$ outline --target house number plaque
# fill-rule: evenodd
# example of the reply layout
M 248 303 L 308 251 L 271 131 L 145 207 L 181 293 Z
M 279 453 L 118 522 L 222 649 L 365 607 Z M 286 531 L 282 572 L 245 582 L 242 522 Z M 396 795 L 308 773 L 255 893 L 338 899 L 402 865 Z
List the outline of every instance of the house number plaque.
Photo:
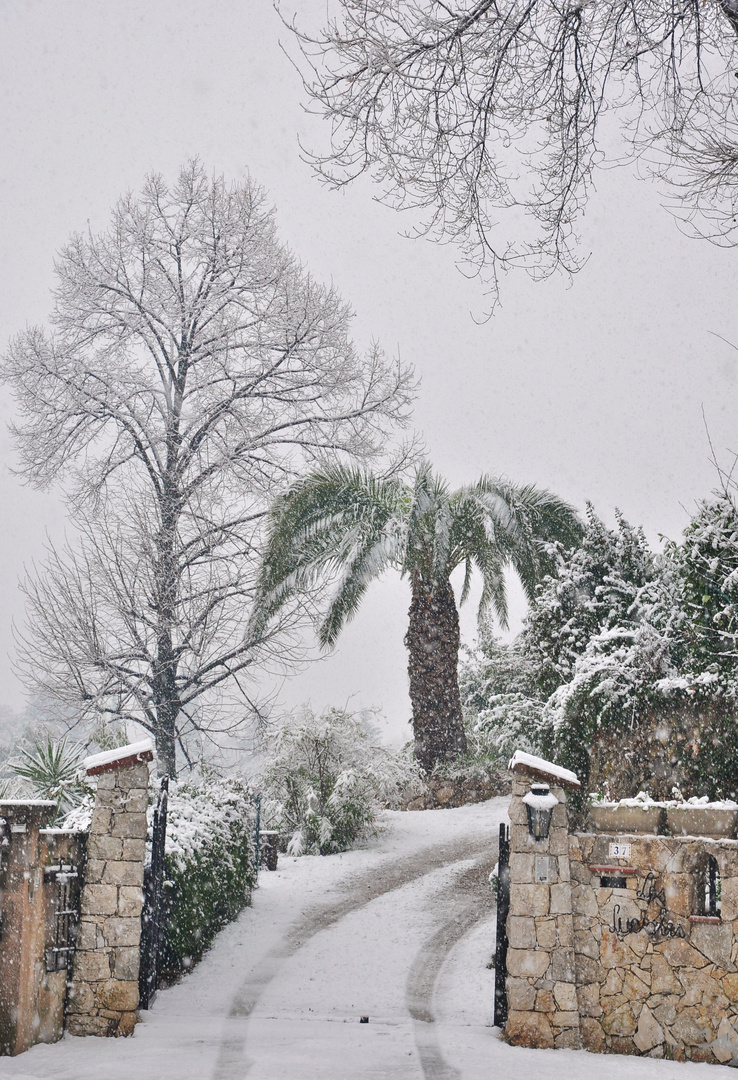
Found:
M 615 858 L 630 859 L 631 855 L 631 843 L 614 842 L 609 844 L 609 858 Z

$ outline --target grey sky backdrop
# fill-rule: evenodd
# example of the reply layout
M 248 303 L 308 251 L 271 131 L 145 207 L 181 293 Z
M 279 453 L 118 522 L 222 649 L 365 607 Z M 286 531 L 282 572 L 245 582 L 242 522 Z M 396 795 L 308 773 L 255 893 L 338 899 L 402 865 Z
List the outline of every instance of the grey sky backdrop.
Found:
M 621 168 L 602 172 L 581 229 L 583 249 L 592 255 L 572 285 L 560 278 L 537 284 L 520 274 L 502 280 L 502 308 L 489 322 L 474 322 L 486 309 L 481 287 L 456 271 L 453 249 L 402 238 L 403 218 L 375 202 L 368 180 L 338 194 L 324 189 L 299 158 L 297 138 L 326 147 L 326 124 L 303 113 L 300 79 L 279 45 L 295 50 L 268 0 L 145 0 L 29 0 L 0 6 L 0 107 L 2 114 L 0 249 L 0 344 L 28 323 L 43 322 L 51 306 L 54 254 L 73 230 L 105 227 L 115 199 L 155 170 L 171 179 L 191 155 L 233 180 L 249 169 L 277 207 L 281 234 L 318 279 L 333 280 L 356 311 L 355 336 L 360 345 L 373 337 L 414 365 L 422 383 L 414 415 L 433 464 L 456 485 L 489 471 L 549 486 L 581 508 L 589 498 L 609 522 L 617 505 L 656 542 L 660 533 L 677 538 L 696 499 L 709 493 L 715 482 L 701 412 L 703 405 L 716 449 L 737 448 L 736 351 L 710 333 L 738 343 L 734 268 L 738 254 L 682 236 L 664 207 L 658 187 Z M 409 711 L 402 640 L 409 593 L 395 577 L 376 585 L 334 655 L 284 687 L 285 703 L 341 704 L 378 705 L 387 713 L 389 733 L 407 738 Z M 11 619 L 22 620 L 22 599 L 16 585 L 25 563 L 42 556 L 45 534 L 63 536 L 65 511 L 55 494 L 31 492 L 11 474 L 12 448 L 6 431 L 0 432 L 0 704 L 21 710 L 24 692 L 11 671 Z M 304 27 L 321 23 L 326 0 L 284 0 L 283 11 L 297 10 Z M 476 626 L 471 605 L 462 621 L 468 641 Z M 11 417 L 12 404 L 2 390 L 1 420 Z

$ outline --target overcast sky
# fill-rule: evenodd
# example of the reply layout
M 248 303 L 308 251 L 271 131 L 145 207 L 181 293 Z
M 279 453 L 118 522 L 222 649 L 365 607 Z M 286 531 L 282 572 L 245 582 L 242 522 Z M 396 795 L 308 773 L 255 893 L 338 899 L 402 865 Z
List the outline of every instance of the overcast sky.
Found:
M 172 179 L 189 156 L 199 155 L 206 167 L 236 180 L 247 170 L 266 188 L 277 209 L 281 234 L 317 278 L 334 282 L 355 310 L 355 338 L 365 345 L 373 337 L 414 365 L 422 383 L 414 418 L 435 468 L 456 485 L 487 471 L 548 486 L 581 508 L 588 498 L 609 522 L 616 505 L 656 543 L 660 533 L 677 539 L 693 507 L 716 484 L 702 418 L 703 408 L 717 450 L 736 449 L 736 351 L 713 334 L 738 344 L 738 310 L 733 273 L 736 254 L 683 236 L 664 207 L 658 187 L 622 168 L 602 172 L 581 229 L 583 250 L 592 256 L 572 284 L 559 277 L 539 284 L 518 273 L 502 280 L 502 306 L 491 321 L 474 321 L 486 308 L 480 285 L 457 272 L 452 248 L 402 238 L 403 218 L 375 201 L 368 180 L 338 194 L 322 187 L 299 157 L 298 135 L 315 147 L 327 144 L 324 123 L 304 113 L 300 80 L 279 44 L 293 48 L 268 0 L 154 1 L 20 0 L 0 6 L 0 107 L 2 111 L 0 250 L 0 343 L 29 323 L 43 322 L 50 309 L 54 254 L 75 229 L 105 227 L 114 202 L 154 170 Z M 283 696 L 290 705 L 309 697 L 316 706 L 346 702 L 383 708 L 391 731 L 409 737 L 403 633 L 409 596 L 405 585 L 390 577 L 375 587 L 333 656 L 291 682 Z M 0 590 L 0 688 L 4 705 L 22 709 L 23 691 L 11 671 L 11 620 L 22 621 L 23 607 L 17 584 L 25 563 L 42 555 L 45 535 L 63 536 L 65 511 L 55 494 L 29 491 L 12 474 L 12 447 L 6 432 L 0 433 Z M 317 26 L 325 13 L 325 0 L 299 0 L 301 24 Z M 471 608 L 463 620 L 464 635 L 471 641 L 475 620 Z M 10 417 L 13 405 L 2 390 L 2 419 Z

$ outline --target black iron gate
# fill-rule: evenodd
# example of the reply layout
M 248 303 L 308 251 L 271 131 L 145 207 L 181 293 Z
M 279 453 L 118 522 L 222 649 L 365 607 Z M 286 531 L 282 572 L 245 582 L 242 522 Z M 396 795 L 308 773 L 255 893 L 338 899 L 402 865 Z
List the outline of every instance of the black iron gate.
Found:
M 254 795 L 254 803 L 256 807 L 256 812 L 254 828 L 254 846 L 255 868 L 258 879 L 261 859 L 261 805 L 262 799 L 261 794 Z
M 53 936 L 45 951 L 45 972 L 68 970 L 71 977 L 72 959 L 75 947 L 80 910 L 80 897 L 81 887 L 78 867 L 71 863 L 61 862 L 57 865 L 44 867 L 44 881 L 47 889 L 52 890 L 54 909 Z
M 509 867 L 510 845 L 510 827 L 500 823 L 499 832 L 498 879 L 497 902 L 497 920 L 495 964 L 494 1026 L 504 1027 L 508 1017 L 508 1009 L 506 987 L 508 940 L 507 933 L 507 922 L 510 898 L 510 876 Z
M 167 816 L 168 788 L 168 777 L 162 777 L 156 807 L 154 813 L 151 858 L 144 871 L 144 900 L 143 904 L 139 982 L 140 1009 L 148 1009 L 153 1002 L 157 987 L 158 963 L 165 914 L 163 900 L 164 862 Z

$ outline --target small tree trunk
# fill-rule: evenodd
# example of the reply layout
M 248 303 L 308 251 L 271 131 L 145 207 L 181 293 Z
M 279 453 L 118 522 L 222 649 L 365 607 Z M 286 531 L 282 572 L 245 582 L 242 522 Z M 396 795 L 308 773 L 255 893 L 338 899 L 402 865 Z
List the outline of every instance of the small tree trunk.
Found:
M 156 712 L 156 718 L 155 741 L 158 771 L 159 776 L 168 776 L 172 779 L 176 779 L 177 774 L 176 763 L 176 719 L 179 709 L 168 701 L 157 703 Z
M 458 682 L 458 658 L 460 639 L 458 614 L 451 583 L 433 586 L 426 584 L 416 572 L 412 581 L 412 599 L 409 611 L 409 625 L 405 640 L 409 655 L 408 666 L 416 758 L 426 773 L 430 773 L 437 762 L 456 757 L 467 750 Z
M 176 541 L 176 527 L 179 503 L 176 483 L 170 479 L 173 466 L 165 475 L 160 505 L 161 527 L 156 537 L 155 608 L 157 619 L 157 645 L 152 682 L 153 695 L 156 714 L 156 745 L 159 774 L 176 779 L 176 751 L 177 723 L 181 707 L 177 687 L 177 661 L 173 641 L 173 629 L 176 624 L 176 614 L 178 583 L 178 560 L 175 553 Z M 169 439 L 168 462 L 176 461 L 175 439 Z
M 176 779 L 176 747 L 177 719 L 181 709 L 176 690 L 176 675 L 175 664 L 172 657 L 171 640 L 168 635 L 161 633 L 156 657 L 152 686 L 156 719 L 155 740 L 159 775 Z

